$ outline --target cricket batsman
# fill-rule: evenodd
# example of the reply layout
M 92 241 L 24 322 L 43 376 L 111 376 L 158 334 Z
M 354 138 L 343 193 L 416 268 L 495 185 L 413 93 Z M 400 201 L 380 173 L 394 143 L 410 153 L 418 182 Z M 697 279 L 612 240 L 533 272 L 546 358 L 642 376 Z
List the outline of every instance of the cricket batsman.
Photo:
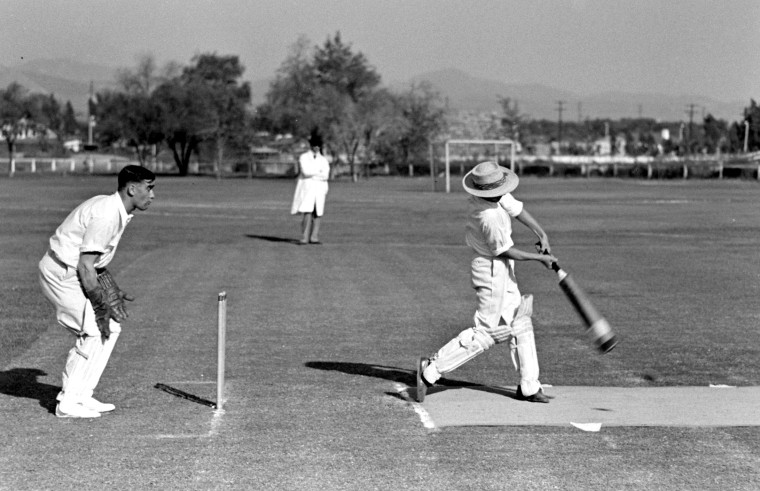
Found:
M 514 262 L 532 260 L 541 262 L 548 268 L 557 260 L 551 253 L 548 237 L 541 226 L 525 208 L 523 204 L 510 194 L 517 187 L 519 180 L 515 173 L 493 162 L 482 162 L 463 178 L 464 189 L 469 193 L 466 227 L 466 242 L 472 249 L 471 274 L 472 284 L 476 292 L 477 304 L 473 326 L 463 331 L 437 351 L 433 356 L 419 358 L 417 369 L 417 400 L 422 403 L 427 391 L 441 376 L 454 370 L 499 343 L 507 343 L 510 349 L 512 361 L 521 378 L 516 393 L 518 399 L 531 402 L 548 403 L 550 398 L 544 394 L 539 379 L 539 368 L 532 324 L 532 295 L 521 295 L 515 275 Z M 524 251 L 515 247 L 511 236 L 512 232 L 511 217 L 522 223 L 538 237 L 538 253 Z
M 118 175 L 118 190 L 113 194 L 96 196 L 82 203 L 73 210 L 50 237 L 48 250 L 39 263 L 39 280 L 44 295 L 54 305 L 58 323 L 74 335 L 74 346 L 69 352 L 62 375 L 62 388 L 57 397 L 56 416 L 60 418 L 95 418 L 106 412 L 115 410 L 115 405 L 95 400 L 93 394 L 121 331 L 121 324 L 128 315 L 123 301 L 134 299 L 121 291 L 106 267 L 113 258 L 121 237 L 135 210 L 145 211 L 154 199 L 155 175 L 148 169 L 134 164 L 123 168 Z

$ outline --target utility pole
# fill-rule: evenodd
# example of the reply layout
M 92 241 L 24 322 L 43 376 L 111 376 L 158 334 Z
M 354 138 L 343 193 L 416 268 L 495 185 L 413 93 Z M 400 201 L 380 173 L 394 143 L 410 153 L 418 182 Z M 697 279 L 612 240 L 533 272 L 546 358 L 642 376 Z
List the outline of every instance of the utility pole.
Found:
M 749 129 L 750 125 L 749 121 L 745 120 L 743 123 L 745 127 L 744 144 L 743 148 L 745 153 L 749 152 L 748 151 L 748 141 Z
M 687 140 L 687 153 L 691 153 L 690 150 L 690 146 L 693 133 L 693 122 L 694 112 L 696 105 L 694 104 L 687 105 L 688 109 L 687 113 L 689 116 L 689 122 Z
M 579 101 L 577 104 L 578 119 L 578 123 L 581 123 L 582 121 L 582 102 Z
M 93 134 L 94 118 L 94 114 L 92 114 L 92 106 L 94 99 L 94 86 L 91 80 L 90 85 L 88 103 L 88 145 L 91 146 L 93 145 Z
M 561 146 L 563 129 L 562 124 L 562 115 L 564 108 L 565 101 L 557 101 L 558 106 L 557 111 L 558 109 L 558 146 L 561 152 Z

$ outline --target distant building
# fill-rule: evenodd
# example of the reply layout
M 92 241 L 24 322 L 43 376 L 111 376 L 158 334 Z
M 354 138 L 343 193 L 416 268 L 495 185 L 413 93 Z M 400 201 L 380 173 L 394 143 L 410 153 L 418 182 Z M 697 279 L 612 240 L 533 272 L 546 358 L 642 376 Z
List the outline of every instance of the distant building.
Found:
M 610 139 L 607 137 L 603 138 L 600 138 L 594 141 L 593 148 L 594 155 L 603 156 L 607 156 L 611 155 L 611 146 Z
M 68 151 L 75 153 L 77 153 L 81 151 L 83 147 L 83 142 L 79 139 L 71 139 L 73 140 L 68 140 L 63 143 L 63 147 Z

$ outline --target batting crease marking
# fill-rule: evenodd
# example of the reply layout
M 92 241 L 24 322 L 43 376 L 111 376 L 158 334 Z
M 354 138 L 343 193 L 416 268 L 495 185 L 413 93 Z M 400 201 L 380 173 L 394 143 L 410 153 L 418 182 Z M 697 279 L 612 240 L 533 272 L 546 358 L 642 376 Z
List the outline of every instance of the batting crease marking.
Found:
M 394 383 L 394 387 L 398 394 L 400 394 L 407 402 L 411 403 L 413 408 L 420 418 L 423 425 L 426 429 L 433 430 L 437 429 L 434 422 L 427 411 L 423 408 L 421 404 L 416 402 L 409 397 L 407 389 L 409 389 L 398 383 Z
M 214 409 L 212 419 L 210 422 L 210 430 L 204 434 L 167 434 L 149 435 L 149 437 L 160 439 L 181 439 L 204 438 L 212 438 L 218 436 L 219 432 L 219 428 L 222 422 L 222 418 L 225 413 L 225 409 Z M 176 383 L 195 384 L 217 383 L 215 382 L 195 381 L 174 382 Z M 229 389 L 229 384 L 226 384 L 224 388 Z M 223 400 L 226 402 L 227 398 Z

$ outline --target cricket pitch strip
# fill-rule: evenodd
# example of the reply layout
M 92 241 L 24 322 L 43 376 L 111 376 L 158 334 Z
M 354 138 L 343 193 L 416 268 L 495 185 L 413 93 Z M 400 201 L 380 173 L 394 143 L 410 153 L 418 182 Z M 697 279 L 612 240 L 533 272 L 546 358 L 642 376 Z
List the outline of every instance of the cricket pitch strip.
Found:
M 545 394 L 554 397 L 549 404 L 530 403 L 516 400 L 514 388 L 479 386 L 463 387 L 434 387 L 429 389 L 424 403 L 418 404 L 435 427 L 464 426 L 574 426 L 585 431 L 597 431 L 604 426 L 659 426 L 682 427 L 760 426 L 760 387 L 653 387 L 631 388 L 575 386 L 545 387 Z M 410 399 L 414 400 L 415 388 L 408 388 Z

